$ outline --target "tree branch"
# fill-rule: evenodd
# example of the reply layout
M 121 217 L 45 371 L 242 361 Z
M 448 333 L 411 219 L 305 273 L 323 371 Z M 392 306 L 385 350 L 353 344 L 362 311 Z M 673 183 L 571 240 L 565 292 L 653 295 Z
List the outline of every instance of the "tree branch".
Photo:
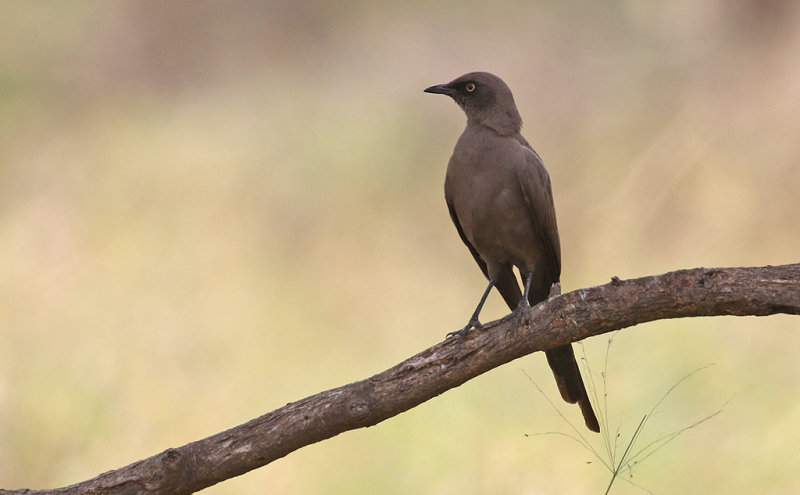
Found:
M 411 408 L 498 366 L 531 353 L 653 320 L 694 316 L 800 314 L 800 263 L 792 265 L 740 268 L 700 268 L 623 281 L 615 277 L 608 284 L 578 290 L 554 297 L 532 308 L 527 321 L 514 330 L 508 317 L 486 324 L 484 331 L 473 331 L 464 338 L 449 338 L 387 370 L 364 380 L 328 390 L 289 404 L 234 428 L 159 454 L 77 484 L 52 490 L 0 490 L 0 495 L 23 494 L 188 494 L 265 465 L 302 447 L 353 429 L 371 426 Z

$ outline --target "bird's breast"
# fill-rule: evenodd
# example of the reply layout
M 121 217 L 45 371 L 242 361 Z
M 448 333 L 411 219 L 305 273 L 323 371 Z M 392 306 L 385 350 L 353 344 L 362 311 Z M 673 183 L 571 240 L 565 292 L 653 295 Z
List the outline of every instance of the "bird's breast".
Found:
M 484 260 L 493 263 L 510 263 L 520 266 L 529 266 L 538 255 L 540 248 L 528 205 L 522 191 L 516 164 L 522 159 L 523 149 L 516 140 L 496 137 L 490 140 L 483 139 L 483 136 L 470 136 L 465 132 L 455 149 L 448 166 L 445 187 L 465 235 Z
M 525 264 L 534 258 L 536 254 L 533 249 L 536 243 L 533 227 L 523 195 L 516 180 L 496 180 L 497 176 L 487 177 L 480 174 L 475 176 L 466 184 L 463 192 L 458 193 L 455 203 L 456 212 L 466 235 L 483 259 L 501 263 Z

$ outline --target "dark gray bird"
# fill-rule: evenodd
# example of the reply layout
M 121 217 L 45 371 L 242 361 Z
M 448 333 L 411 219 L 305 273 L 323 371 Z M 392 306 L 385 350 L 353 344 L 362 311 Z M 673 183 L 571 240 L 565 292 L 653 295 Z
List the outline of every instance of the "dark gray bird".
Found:
M 552 285 L 559 282 L 561 269 L 560 244 L 549 176 L 540 157 L 520 133 L 522 121 L 510 90 L 501 79 L 491 73 L 471 72 L 448 83 L 428 87 L 424 92 L 448 95 L 466 112 L 467 125 L 456 145 L 448 164 L 445 183 L 445 196 L 449 211 L 459 235 L 470 251 L 489 283 L 467 325 L 455 334 L 465 335 L 471 328 L 480 328 L 479 314 L 492 287 L 496 287 L 511 310 L 516 312 L 547 299 Z M 555 377 L 562 398 L 568 403 L 579 403 L 587 428 L 599 433 L 599 425 L 588 397 L 571 344 L 548 350 L 545 355 Z M 524 295 L 512 268 L 517 267 L 521 276 Z

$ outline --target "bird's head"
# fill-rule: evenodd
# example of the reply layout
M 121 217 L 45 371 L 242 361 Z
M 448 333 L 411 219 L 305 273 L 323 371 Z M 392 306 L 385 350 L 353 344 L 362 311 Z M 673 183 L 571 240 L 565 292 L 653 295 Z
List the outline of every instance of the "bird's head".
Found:
M 519 132 L 522 122 L 510 89 L 498 76 L 485 72 L 472 72 L 463 75 L 448 83 L 436 85 L 426 88 L 423 92 L 448 95 L 465 111 L 469 123 L 481 124 L 493 129 L 502 135 L 511 135 Z

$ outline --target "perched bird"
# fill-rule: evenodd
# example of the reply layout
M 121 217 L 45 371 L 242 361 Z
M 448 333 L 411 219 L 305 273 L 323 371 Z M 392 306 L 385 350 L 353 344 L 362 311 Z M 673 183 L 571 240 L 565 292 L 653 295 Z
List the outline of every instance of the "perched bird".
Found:
M 522 121 L 510 89 L 499 77 L 485 72 L 471 72 L 448 83 L 428 87 L 424 92 L 449 95 L 467 115 L 467 124 L 456 145 L 448 164 L 445 182 L 445 196 L 451 218 L 460 236 L 489 282 L 470 320 L 462 330 L 453 333 L 463 335 L 473 328 L 480 328 L 479 314 L 492 287 L 496 287 L 511 310 L 517 312 L 547 299 L 552 285 L 559 282 L 561 270 L 560 243 L 549 176 L 540 157 L 520 133 Z M 545 355 L 555 377 L 562 398 L 568 403 L 579 403 L 587 428 L 598 433 L 600 428 L 587 394 L 571 344 L 548 350 Z M 512 268 L 517 267 L 521 276 L 524 295 Z

